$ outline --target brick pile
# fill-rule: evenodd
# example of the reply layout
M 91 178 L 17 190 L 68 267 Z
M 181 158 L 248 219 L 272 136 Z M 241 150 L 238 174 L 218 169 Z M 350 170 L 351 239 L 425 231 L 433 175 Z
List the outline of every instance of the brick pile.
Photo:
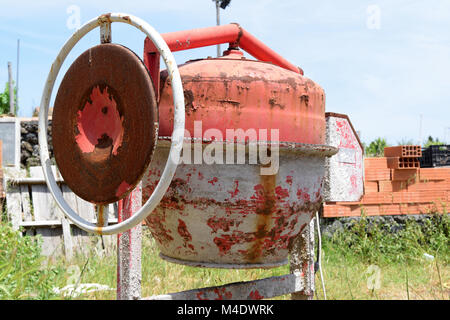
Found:
M 388 167 L 392 169 L 405 169 L 418 168 L 420 167 L 420 163 L 419 159 L 422 155 L 421 147 L 417 145 L 407 145 L 403 146 L 399 146 L 389 147 L 384 148 L 384 156 L 387 157 Z
M 434 211 L 441 212 L 448 211 L 447 204 L 450 200 L 450 168 L 420 168 L 415 165 L 400 167 L 400 163 L 390 159 L 395 158 L 402 159 L 416 159 L 421 156 L 418 150 L 408 150 L 408 148 L 397 148 L 397 151 L 389 151 L 385 153 L 385 157 L 364 159 L 365 170 L 364 195 L 358 202 L 325 202 L 323 217 L 338 217 L 361 216 L 361 209 L 368 216 L 385 215 L 426 214 Z M 401 151 L 403 156 L 398 156 Z

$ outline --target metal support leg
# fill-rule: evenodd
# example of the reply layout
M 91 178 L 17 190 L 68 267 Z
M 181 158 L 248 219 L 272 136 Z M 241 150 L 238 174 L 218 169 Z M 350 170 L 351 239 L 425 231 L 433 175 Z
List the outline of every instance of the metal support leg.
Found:
M 290 253 L 290 272 L 294 274 L 301 274 L 304 279 L 304 290 L 299 292 L 291 293 L 291 300 L 312 300 L 314 296 L 315 286 L 314 257 L 314 217 L 305 227 L 303 231 L 298 236 L 294 243 Z
M 117 239 L 118 243 L 117 248 L 118 252 L 117 273 L 117 300 L 135 300 L 141 298 L 141 257 L 142 235 L 142 225 L 139 224 L 126 232 L 119 234 Z M 139 183 L 135 190 L 122 200 L 119 201 L 118 208 L 118 220 L 120 222 L 128 218 L 140 209 L 142 205 L 142 194 L 141 183 Z

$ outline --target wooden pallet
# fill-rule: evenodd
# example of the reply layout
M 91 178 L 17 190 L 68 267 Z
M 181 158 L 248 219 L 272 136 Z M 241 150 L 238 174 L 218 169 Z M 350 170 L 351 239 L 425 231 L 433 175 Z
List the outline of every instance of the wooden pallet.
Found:
M 42 255 L 47 256 L 57 256 L 64 255 L 70 260 L 77 252 L 85 254 L 93 247 L 103 251 L 114 252 L 116 244 L 115 236 L 100 236 L 88 233 L 73 225 L 63 214 L 54 200 L 46 185 L 41 167 L 30 167 L 30 176 L 25 178 L 23 173 L 11 175 L 6 172 L 5 177 L 7 214 L 15 230 L 21 229 L 24 235 L 31 236 L 40 236 L 42 240 Z M 70 190 L 54 167 L 54 174 L 61 189 L 64 198 L 74 211 L 79 213 L 83 218 L 96 224 L 96 215 L 94 205 L 78 197 Z M 111 203 L 108 207 L 109 223 L 117 223 L 117 211 Z

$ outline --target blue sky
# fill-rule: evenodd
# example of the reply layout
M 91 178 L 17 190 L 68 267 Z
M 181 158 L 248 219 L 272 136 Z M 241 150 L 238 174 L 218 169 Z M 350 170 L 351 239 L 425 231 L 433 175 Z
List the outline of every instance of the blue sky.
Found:
M 416 143 L 430 135 L 450 143 L 450 0 L 415 1 L 411 0 L 370 1 L 356 0 L 337 1 L 333 0 L 304 1 L 298 0 L 232 0 L 230 6 L 221 12 L 221 24 L 236 22 L 291 62 L 303 68 L 305 75 L 320 84 L 326 92 L 326 111 L 348 114 L 355 128 L 361 132 L 362 140 L 367 143 L 378 137 L 384 137 L 391 145 L 411 139 Z M 8 79 L 7 62 L 12 61 L 14 79 L 16 75 L 16 61 L 17 39 L 21 41 L 19 85 L 19 116 L 30 117 L 32 111 L 40 102 L 44 83 L 52 63 L 62 45 L 74 30 L 69 28 L 75 17 L 70 8 L 74 5 L 79 8 L 81 24 L 104 12 L 124 12 L 141 17 L 161 33 L 215 25 L 215 5 L 211 0 L 119 1 L 50 1 L 8 1 L 0 0 L 3 4 L 0 13 L 0 90 Z M 142 56 L 144 35 L 129 26 L 113 24 L 113 42 L 124 44 Z M 76 46 L 61 70 L 59 80 L 75 58 L 89 47 L 98 43 L 99 31 L 93 31 Z M 216 47 L 174 53 L 178 64 L 190 59 L 216 55 Z

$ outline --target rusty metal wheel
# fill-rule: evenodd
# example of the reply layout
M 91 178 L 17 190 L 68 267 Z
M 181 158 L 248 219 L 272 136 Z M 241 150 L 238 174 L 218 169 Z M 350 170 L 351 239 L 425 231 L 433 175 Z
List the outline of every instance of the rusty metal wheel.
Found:
M 73 192 L 85 200 L 98 204 L 106 204 L 115 202 L 126 196 L 137 184 L 151 160 L 157 137 L 158 127 L 158 117 L 157 104 L 152 82 L 147 70 L 142 61 L 129 49 L 117 44 L 105 43 L 89 49 L 79 56 L 70 67 L 63 78 L 56 97 L 52 121 L 52 138 L 56 162 L 65 182 Z
M 181 79 L 175 60 L 166 43 L 159 33 L 146 22 L 136 17 L 121 13 L 108 13 L 92 19 L 78 29 L 65 43 L 52 65 L 44 88 L 39 111 L 39 134 L 40 158 L 46 183 L 58 206 L 70 221 L 85 231 L 101 234 L 113 234 L 123 232 L 135 226 L 148 216 L 159 203 L 169 186 L 178 164 L 184 137 L 185 118 L 184 97 Z M 100 27 L 100 39 L 103 44 L 111 41 L 111 26 L 113 22 L 125 23 L 133 26 L 143 32 L 154 43 L 165 63 L 172 83 L 174 106 L 174 124 L 170 152 L 162 175 L 153 193 L 144 205 L 131 217 L 115 225 L 96 225 L 83 219 L 66 202 L 52 172 L 48 150 L 47 133 L 49 104 L 57 75 L 66 57 L 78 41 L 91 30 Z M 56 99 L 54 112 L 56 124 L 53 132 L 56 138 L 55 156 L 60 164 L 62 173 L 79 195 L 96 203 L 107 203 L 121 198 L 133 189 L 149 161 L 157 135 L 154 95 L 148 80 L 144 65 L 122 47 L 115 45 L 101 46 L 93 48 L 81 55 L 74 63 L 85 71 L 69 70 L 66 83 L 62 83 L 61 90 Z M 130 73 L 129 66 L 139 75 L 133 80 L 127 75 L 114 76 L 116 67 L 123 73 Z M 116 61 L 127 61 L 126 65 L 108 62 L 109 55 L 116 55 Z M 99 60 L 103 59 L 92 74 L 89 70 Z M 87 82 L 79 88 L 72 88 L 70 84 L 78 84 Z M 139 165 L 129 163 L 134 159 L 138 161 Z M 141 124 L 149 119 L 152 119 L 152 123 Z M 88 188 L 93 194 L 86 192 L 83 188 Z M 95 185 L 92 187 L 83 178 Z M 131 88 L 132 92 L 126 91 L 127 87 Z M 104 206 L 100 205 L 100 213 Z M 149 109 L 144 111 L 146 105 Z

